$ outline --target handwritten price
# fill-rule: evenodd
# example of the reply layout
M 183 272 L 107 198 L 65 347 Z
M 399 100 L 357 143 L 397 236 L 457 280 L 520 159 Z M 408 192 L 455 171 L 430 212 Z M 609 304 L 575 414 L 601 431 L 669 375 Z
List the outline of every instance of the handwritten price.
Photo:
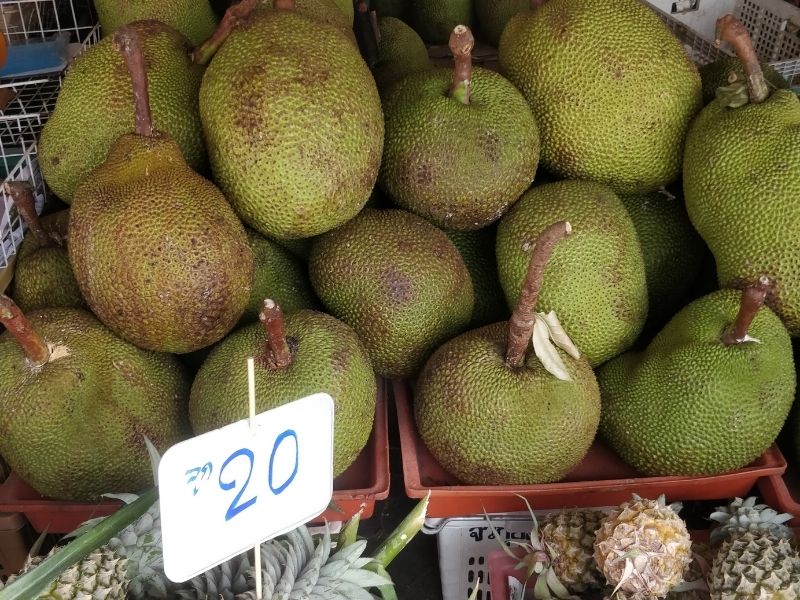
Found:
M 289 487 L 296 477 L 299 466 L 300 449 L 297 433 L 292 429 L 287 429 L 278 435 L 274 442 L 270 456 L 267 478 L 269 489 L 277 497 Z M 248 448 L 241 448 L 231 453 L 223 462 L 219 472 L 218 481 L 219 486 L 223 491 L 237 490 L 237 480 L 223 481 L 225 470 L 233 461 L 240 457 L 246 458 L 249 464 L 248 473 L 243 485 L 231 502 L 225 514 L 225 520 L 228 521 L 257 502 L 258 494 L 240 504 L 241 499 L 245 492 L 250 482 L 255 462 L 255 454 Z M 277 486 L 274 483 L 274 475 L 275 457 L 282 443 L 287 440 L 294 440 L 294 461 L 291 473 L 284 482 Z M 195 467 L 184 471 L 187 478 L 186 485 L 192 485 L 192 495 L 196 496 L 199 491 L 198 482 L 210 478 L 214 471 L 213 462 L 208 461 L 201 467 Z

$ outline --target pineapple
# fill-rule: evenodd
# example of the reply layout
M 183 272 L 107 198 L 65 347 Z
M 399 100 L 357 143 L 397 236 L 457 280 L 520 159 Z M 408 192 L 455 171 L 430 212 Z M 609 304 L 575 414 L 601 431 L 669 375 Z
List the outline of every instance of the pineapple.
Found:
M 579 593 L 602 587 L 603 583 L 602 577 L 598 570 L 594 555 L 595 534 L 606 514 L 600 511 L 586 510 L 574 510 L 547 516 L 542 522 L 541 541 L 554 552 L 552 568 L 558 578 L 570 592 Z
M 666 506 L 663 494 L 658 500 L 643 499 L 634 494 L 632 500 L 624 503 L 605 518 L 596 534 L 594 555 L 599 569 L 604 575 L 609 584 L 616 587 L 610 597 L 632 600 L 646 600 L 663 598 L 677 585 L 683 582 L 683 574 L 691 561 L 691 543 L 685 523 L 676 513 L 681 509 L 679 504 Z
M 737 498 L 727 507 L 721 507 L 710 517 L 721 524 L 712 533 L 712 541 L 722 542 L 715 554 L 708 579 L 711 600 L 737 600 L 741 599 L 784 600 L 800 598 L 800 556 L 793 544 L 795 539 L 792 531 L 783 524 L 792 517 L 787 514 L 779 514 L 764 504 L 756 505 L 753 497 L 744 500 Z
M 705 544 L 697 542 L 692 542 L 692 560 L 688 568 L 684 573 L 684 583 L 678 585 L 666 596 L 666 600 L 709 600 L 709 593 L 706 581 L 707 576 L 710 570 L 712 555 L 710 547 Z
M 119 556 L 106 546 L 92 552 L 84 559 L 66 570 L 39 595 L 37 600 L 125 600 L 128 583 L 126 574 L 126 559 Z M 54 554 L 58 548 L 53 548 L 46 557 L 29 557 L 19 574 L 10 576 L 6 583 L 10 584 L 21 575 L 26 573 Z M 4 587 L 0 582 L 0 590 Z
M 190 580 L 186 583 L 184 588 L 177 590 L 176 600 L 204 600 L 208 599 L 221 600 L 234 600 L 240 594 L 252 589 L 247 573 L 253 568 L 250 558 L 252 551 L 235 557 Z
M 172 597 L 176 586 L 166 578 L 163 568 L 163 552 L 161 540 L 160 509 L 157 500 L 147 512 L 108 541 L 107 546 L 118 555 L 127 559 L 129 584 L 128 589 L 128 600 L 165 600 Z M 92 528 L 107 517 L 99 517 L 85 522 L 75 531 L 66 537 L 76 537 L 82 532 Z M 116 498 L 128 503 L 133 502 L 139 496 L 132 494 L 106 494 L 106 496 Z

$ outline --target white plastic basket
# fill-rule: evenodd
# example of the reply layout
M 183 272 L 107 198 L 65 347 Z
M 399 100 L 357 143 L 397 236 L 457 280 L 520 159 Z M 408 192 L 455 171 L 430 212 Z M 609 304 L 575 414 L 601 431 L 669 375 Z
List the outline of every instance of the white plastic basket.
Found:
M 800 9 L 784 0 L 645 0 L 684 44 L 694 61 L 699 64 L 706 64 L 726 55 L 733 55 L 732 51 L 724 45 L 719 50 L 713 46 L 717 18 L 728 13 L 733 14 L 742 21 L 749 31 L 759 58 L 772 66 L 792 84 L 800 83 Z
M 480 588 L 477 595 L 477 600 L 491 600 L 489 573 L 487 559 L 489 553 L 501 547 L 483 516 L 426 519 L 423 533 L 437 535 L 438 552 L 443 600 L 467 600 L 475 588 L 476 582 L 480 581 Z M 504 513 L 489 515 L 493 525 L 506 544 L 514 540 L 529 540 L 532 523 L 529 513 Z M 541 513 L 534 511 L 538 519 Z

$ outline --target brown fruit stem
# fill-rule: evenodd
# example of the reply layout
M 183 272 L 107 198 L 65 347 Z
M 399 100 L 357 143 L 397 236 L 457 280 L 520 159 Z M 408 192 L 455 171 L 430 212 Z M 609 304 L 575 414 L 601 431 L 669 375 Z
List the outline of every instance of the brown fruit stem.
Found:
M 534 10 L 539 7 L 546 3 L 547 0 L 530 0 L 530 10 Z
M 249 16 L 258 4 L 259 0 L 243 0 L 230 6 L 226 11 L 217 27 L 211 37 L 192 50 L 190 57 L 195 64 L 202 65 L 207 65 L 226 40 L 232 31 L 241 21 Z
M 154 133 L 148 91 L 148 85 L 145 61 L 140 38 L 136 30 L 129 26 L 122 26 L 114 35 L 114 42 L 118 49 L 122 53 L 131 77 L 135 108 L 135 134 L 143 136 L 152 137 Z
M 11 181 L 4 184 L 4 190 L 10 196 L 20 215 L 34 236 L 41 247 L 48 247 L 56 245 L 55 241 L 47 232 L 43 227 L 35 208 L 35 200 L 33 192 L 33 188 L 29 182 L 25 181 Z
M 31 326 L 28 320 L 13 301 L 6 295 L 0 293 L 0 322 L 18 342 L 31 363 L 35 366 L 41 366 L 47 363 L 50 357 L 50 352 L 45 341 Z
M 526 352 L 531 340 L 535 323 L 534 311 L 542 283 L 544 269 L 556 244 L 572 232 L 571 224 L 566 221 L 560 221 L 551 225 L 540 233 L 535 243 L 525 279 L 516 305 L 509 321 L 509 325 L 507 341 L 506 364 L 514 369 L 523 365 Z
M 284 368 L 292 364 L 292 356 L 288 344 L 285 333 L 283 312 L 276 302 L 270 299 L 265 299 L 259 317 L 265 329 L 267 337 L 263 352 L 264 363 L 271 368 Z
M 747 28 L 734 16 L 730 14 L 725 14 L 717 20 L 715 46 L 719 47 L 722 41 L 729 42 L 742 64 L 746 77 L 751 103 L 761 103 L 769 96 L 769 89 L 767 84 Z
M 274 0 L 273 8 L 279 10 L 296 10 L 296 5 L 295 0 Z
M 376 44 L 380 44 L 381 40 L 381 36 L 377 12 L 373 9 L 370 13 L 370 24 L 375 38 Z
M 759 310 L 764 304 L 770 284 L 770 280 L 765 276 L 761 276 L 757 282 L 745 288 L 741 296 L 740 307 L 735 321 L 730 331 L 729 331 L 722 336 L 722 342 L 728 346 L 742 343 L 746 337 L 750 326 L 752 322 Z
M 468 27 L 463 25 L 457 25 L 451 34 L 449 41 L 449 47 L 454 58 L 454 68 L 452 81 L 450 89 L 450 96 L 465 104 L 470 104 L 472 68 L 471 52 L 474 46 L 474 36 Z

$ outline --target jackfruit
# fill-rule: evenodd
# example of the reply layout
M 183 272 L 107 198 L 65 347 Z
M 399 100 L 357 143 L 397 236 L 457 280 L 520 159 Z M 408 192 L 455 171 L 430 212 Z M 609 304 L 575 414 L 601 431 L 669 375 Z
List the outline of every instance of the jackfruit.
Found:
M 446 44 L 454 27 L 460 25 L 470 26 L 472 22 L 472 0 L 408 0 L 412 19 L 411 23 L 414 28 L 428 44 Z
M 349 12 L 345 14 L 339 4 L 349 4 L 348 0 L 295 0 L 295 9 L 298 13 L 303 14 L 321 23 L 329 24 L 339 30 L 354 42 L 353 26 L 354 10 L 351 3 Z M 275 0 L 259 0 L 261 6 L 273 9 Z
M 371 68 L 379 91 L 383 95 L 390 86 L 410 73 L 431 69 L 433 66 L 428 54 L 427 48 L 422 40 L 414 30 L 401 20 L 393 17 L 379 17 L 378 22 L 379 31 L 378 52 L 378 62 Z
M 174 356 L 142 350 L 116 337 L 86 310 L 72 308 L 57 308 L 32 311 L 25 318 L 7 297 L 0 295 L 0 321 L 6 328 L 0 339 L 0 453 L 18 475 L 41 494 L 54 499 L 77 501 L 99 501 L 102 494 L 112 490 L 137 490 L 152 484 L 152 472 L 145 443 L 146 435 L 160 452 L 190 436 L 187 409 L 190 382 Z
M 377 177 L 383 143 L 384 128 L 380 100 L 373 77 L 354 44 L 339 31 L 295 11 L 280 9 L 256 11 L 230 35 L 208 66 L 200 91 L 200 111 L 215 180 L 246 225 L 275 240 L 315 236 L 335 227 L 354 217 L 366 202 Z
M 76 187 L 89 173 L 104 161 L 114 141 L 123 134 L 134 130 L 134 103 L 130 77 L 120 53 L 114 48 L 113 37 L 106 37 L 80 55 L 68 69 L 52 114 L 42 129 L 39 141 L 39 162 L 44 179 L 56 195 L 70 205 Z M 191 49 L 185 37 L 165 24 L 155 21 L 139 21 L 131 25 L 141 38 L 147 63 L 153 118 L 156 127 L 176 138 L 184 158 L 193 169 L 203 172 L 207 163 L 198 107 L 198 95 L 204 68 L 190 59 Z
M 386 134 L 379 183 L 396 204 L 430 220 L 439 227 L 460 230 L 476 230 L 487 226 L 499 219 L 530 185 L 535 176 L 539 155 L 539 139 L 537 125 L 523 96 L 501 74 L 471 65 L 471 52 L 474 41 L 468 28 L 459 25 L 453 31 L 449 48 L 457 57 L 455 69 L 438 68 L 409 75 L 395 85 L 384 103 Z
M 689 221 L 683 201 L 665 191 L 659 191 L 644 195 L 620 197 L 634 225 L 643 255 L 649 302 L 649 307 L 646 328 L 660 328 L 681 308 L 685 305 L 692 288 L 697 281 L 708 250 Z
M 248 405 L 240 400 L 247 395 L 247 358 L 255 358 L 256 412 L 262 412 L 315 393 L 326 392 L 334 399 L 334 477 L 342 473 L 353 463 L 367 443 L 372 429 L 376 405 L 377 382 L 365 350 L 353 329 L 331 316 L 317 311 L 303 310 L 284 316 L 277 304 L 269 298 L 262 303 L 261 322 L 249 325 L 233 333 L 212 350 L 197 375 L 192 386 L 189 413 L 193 429 L 197 435 L 248 417 Z
M 11 294 L 18 307 L 23 311 L 49 307 L 64 307 L 87 308 L 72 270 L 66 248 L 69 216 L 69 210 L 62 210 L 45 216 L 40 219 L 36 211 L 32 185 L 26 181 L 5 182 L 5 191 L 11 198 L 19 214 L 28 227 L 28 232 L 18 249 Z
M 83 296 L 97 317 L 120 337 L 145 349 L 175 353 L 191 352 L 220 340 L 234 327 L 246 308 L 253 282 L 254 261 L 244 228 L 223 195 L 212 183 L 190 169 L 181 156 L 178 144 L 167 134 L 154 130 L 149 114 L 145 60 L 135 27 L 119 28 L 114 38 L 129 65 L 136 97 L 136 133 L 122 135 L 113 145 L 106 160 L 82 182 L 76 191 L 69 222 L 69 257 Z
M 415 420 L 422 440 L 441 465 L 464 483 L 483 485 L 520 485 L 552 482 L 562 478 L 583 459 L 595 436 L 600 418 L 600 394 L 593 371 L 585 357 L 566 351 L 563 338 L 559 338 L 560 348 L 551 347 L 563 365 L 563 372 L 557 377 L 550 369 L 553 363 L 540 360 L 538 346 L 535 353 L 530 351 L 531 339 L 536 345 L 537 333 L 547 339 L 546 322 L 533 319 L 537 288 L 542 284 L 542 271 L 553 245 L 569 232 L 569 223 L 560 222 L 546 228 L 538 240 L 526 274 L 525 290 L 510 321 L 497 323 L 464 333 L 442 345 L 426 363 L 417 381 L 414 399 Z
M 474 306 L 474 295 L 469 273 L 458 250 L 443 232 L 420 217 L 399 209 L 364 209 L 357 217 L 336 229 L 317 238 L 313 244 L 308 266 L 312 287 L 329 312 L 352 327 L 363 342 L 376 372 L 387 377 L 411 377 L 438 345 L 467 328 Z
M 496 249 L 499 275 L 509 307 L 513 307 L 517 301 L 535 240 L 540 232 L 555 219 L 564 218 L 572 223 L 575 233 L 558 245 L 547 265 L 536 310 L 545 312 L 556 311 L 567 333 L 594 368 L 632 346 L 642 330 L 648 313 L 648 300 L 644 261 L 634 225 L 620 199 L 604 184 L 584 181 L 562 181 L 534 187 L 524 195 L 501 220 L 498 226 Z
M 604 365 L 598 372 L 603 402 L 600 431 L 620 456 L 643 474 L 656 476 L 711 475 L 742 468 L 755 459 L 773 443 L 787 418 L 794 399 L 796 378 L 790 338 L 779 318 L 767 307 L 760 307 L 765 294 L 764 279 L 744 293 L 728 289 L 715 292 L 692 302 L 677 314 L 641 353 L 628 353 Z
M 516 14 L 530 8 L 530 0 L 474 0 L 474 8 L 478 24 L 487 41 L 496 47 L 507 22 Z
M 720 98 L 710 102 L 692 124 L 687 136 L 684 166 L 684 193 L 688 213 L 693 225 L 708 245 L 715 258 L 720 287 L 744 287 L 764 274 L 775 282 L 768 292 L 767 304 L 780 316 L 793 336 L 800 335 L 800 207 L 797 201 L 800 190 L 800 101 L 791 90 L 770 90 L 764 79 L 745 28 L 729 15 L 722 18 L 721 35 L 733 44 L 745 65 L 749 90 L 743 89 L 746 104 L 730 108 Z
M 639 0 L 600 1 L 594 0 L 550 0 L 538 8 L 519 13 L 510 19 L 501 37 L 498 50 L 500 69 L 522 92 L 529 102 L 539 125 L 542 142 L 542 163 L 549 170 L 565 178 L 592 180 L 607 184 L 618 193 L 631 194 L 653 191 L 679 178 L 685 133 L 691 120 L 702 105 L 701 83 L 698 70 L 674 35 L 650 8 Z
M 209 0 L 171 0 L 167 1 L 153 0 L 93 0 L 101 27 L 102 37 L 107 37 L 120 27 L 137 21 L 154 20 L 166 24 L 183 34 L 192 44 L 197 45 L 212 35 L 217 24 L 217 20 Z
M 703 94 L 703 103 L 707 104 L 715 98 L 718 88 L 728 86 L 736 82 L 745 83 L 745 74 L 741 62 L 738 57 L 725 57 L 699 67 L 699 72 L 701 77 Z M 767 63 L 761 63 L 761 68 L 767 82 L 772 89 L 790 89 L 789 83 L 783 76 Z

